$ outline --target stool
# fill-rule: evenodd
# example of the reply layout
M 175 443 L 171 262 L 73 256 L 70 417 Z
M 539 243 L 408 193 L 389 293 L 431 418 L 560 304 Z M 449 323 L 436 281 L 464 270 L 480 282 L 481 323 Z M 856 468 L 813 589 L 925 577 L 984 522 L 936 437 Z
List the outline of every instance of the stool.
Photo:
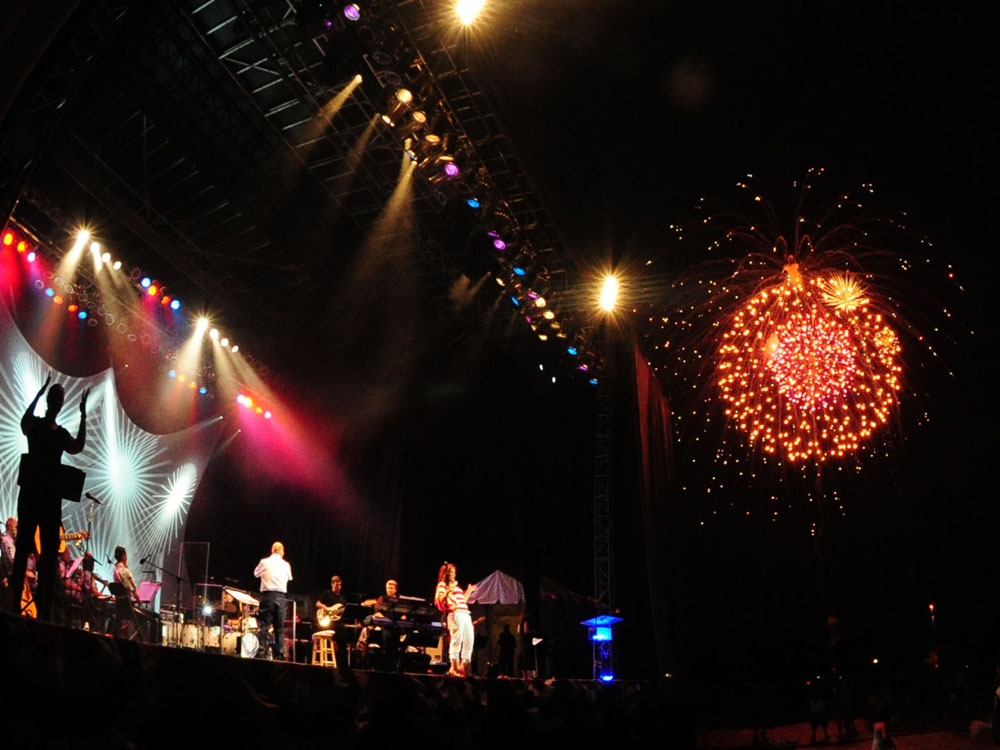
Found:
M 313 633 L 312 638 L 312 651 L 311 664 L 317 666 L 337 668 L 334 638 L 334 630 L 324 630 Z

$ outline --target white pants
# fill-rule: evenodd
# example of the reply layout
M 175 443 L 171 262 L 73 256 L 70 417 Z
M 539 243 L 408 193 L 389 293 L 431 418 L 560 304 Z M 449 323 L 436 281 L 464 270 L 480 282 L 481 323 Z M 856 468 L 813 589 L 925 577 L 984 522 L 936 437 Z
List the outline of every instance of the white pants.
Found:
M 474 631 L 470 613 L 465 611 L 448 612 L 447 622 L 450 639 L 449 652 L 449 657 L 451 661 L 470 662 L 472 656 L 474 641 Z

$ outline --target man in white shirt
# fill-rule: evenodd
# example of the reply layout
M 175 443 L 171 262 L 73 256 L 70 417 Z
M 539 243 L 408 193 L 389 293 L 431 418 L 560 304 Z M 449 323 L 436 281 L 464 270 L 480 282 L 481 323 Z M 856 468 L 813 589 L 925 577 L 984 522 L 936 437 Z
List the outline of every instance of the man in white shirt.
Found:
M 283 630 L 287 589 L 288 582 L 293 579 L 290 564 L 283 559 L 284 548 L 282 543 L 275 541 L 272 546 L 270 556 L 260 560 L 255 569 L 254 576 L 260 579 L 261 601 L 259 611 L 260 626 L 266 638 L 265 643 L 273 647 L 274 658 L 284 659 L 284 649 Z M 272 642 L 268 635 L 268 629 L 273 625 L 274 635 Z M 269 649 L 266 645 L 263 656 L 269 654 Z

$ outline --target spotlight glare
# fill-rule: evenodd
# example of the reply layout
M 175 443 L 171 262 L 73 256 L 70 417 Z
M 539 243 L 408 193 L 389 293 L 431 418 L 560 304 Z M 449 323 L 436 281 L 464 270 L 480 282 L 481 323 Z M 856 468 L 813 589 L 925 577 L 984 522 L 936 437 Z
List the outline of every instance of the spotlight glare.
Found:
M 176 299 L 175 299 L 170 302 L 170 306 L 172 310 L 179 310 L 181 305 L 180 301 Z
M 29 263 L 33 263 L 36 260 L 37 256 L 35 252 L 36 251 L 32 251 L 27 254 L 26 258 Z
M 239 346 L 237 345 L 233 345 L 231 348 L 231 352 L 234 353 L 238 352 L 239 350 Z
M 50 287 L 45 289 L 45 294 L 50 297 L 53 297 L 55 294 L 54 290 Z
M 463 25 L 469 25 L 474 22 L 486 1 L 484 0 L 458 0 L 455 7 L 455 11 Z
M 539 296 L 535 301 L 535 306 L 539 308 L 544 308 L 547 304 L 544 297 Z
M 591 378 L 589 381 L 590 384 L 595 386 L 598 385 L 598 381 L 597 378 Z
M 208 328 L 209 322 L 207 318 L 200 318 L 197 323 L 196 329 L 197 333 L 202 334 Z
M 212 328 L 209 332 L 209 336 L 214 340 L 218 340 L 219 336 L 219 332 L 217 328 Z
M 122 265 L 121 261 L 115 261 L 112 266 L 114 270 L 120 270 Z
M 152 283 L 152 280 L 148 277 L 143 277 L 140 282 L 140 286 L 145 289 L 148 289 Z
M 512 270 L 514 274 L 515 274 L 522 277 L 526 275 L 526 271 L 524 268 L 520 267 L 514 267 Z
M 476 209 L 480 207 L 480 203 L 478 199 L 474 198 L 469 198 L 465 201 L 470 208 Z
M 18 252 L 22 253 L 26 251 L 27 247 L 27 242 L 24 240 L 20 240 L 17 244 L 16 248 Z
M 172 369 L 168 371 L 168 377 L 173 378 L 175 378 L 177 374 L 175 370 Z
M 207 394 L 207 387 L 203 386 L 198 389 L 199 394 L 203 395 Z
M 619 283 L 617 277 L 613 275 L 607 275 L 603 282 L 599 300 L 600 307 L 604 310 L 610 312 L 614 310 L 617 300 L 619 288 Z
M 272 412 L 270 411 L 265 411 L 264 414 L 264 418 L 267 419 L 271 419 L 272 417 Z
M 158 288 L 154 283 L 148 287 L 147 292 L 148 296 L 154 296 L 159 292 Z
M 410 103 L 412 101 L 413 97 L 412 93 L 407 89 L 405 88 L 400 88 L 396 93 L 396 97 L 401 103 L 406 104 Z
M 360 9 L 358 5 L 353 3 L 344 6 L 343 10 L 343 14 L 350 22 L 358 21 L 360 17 Z
M 551 310 L 547 310 L 543 313 L 543 317 L 548 320 L 553 320 L 555 317 L 555 313 Z
M 104 252 L 101 257 L 101 259 L 104 264 L 108 264 L 110 262 L 111 258 L 110 253 L 106 252 Z
M 14 237 L 13 233 L 8 231 L 4 233 L 3 238 L 3 245 L 8 246 L 13 245 Z
M 460 172 L 459 166 L 452 162 L 447 162 L 444 167 L 444 171 L 447 176 L 452 177 L 458 176 Z
M 90 235 L 89 231 L 85 229 L 80 229 L 76 236 L 75 243 L 78 248 L 82 248 L 90 239 Z
M 567 348 L 567 352 L 572 356 L 576 356 L 578 353 L 577 347 L 570 346 Z
M 90 248 L 91 253 L 99 258 L 101 255 L 101 244 L 95 241 L 91 243 Z
M 75 312 L 78 310 L 78 306 L 75 304 L 69 304 L 67 308 L 68 312 Z
M 82 310 L 77 313 L 77 315 L 78 319 L 83 320 L 84 320 L 88 317 L 88 313 L 86 311 Z
M 501 239 L 498 238 L 493 241 L 494 248 L 499 251 L 502 251 L 506 249 L 506 243 Z
M 356 74 L 354 78 L 354 83 L 358 84 L 362 83 L 364 77 L 360 74 Z
M 220 340 L 220 344 L 224 347 L 228 347 L 229 343 L 229 342 L 228 338 L 224 337 Z

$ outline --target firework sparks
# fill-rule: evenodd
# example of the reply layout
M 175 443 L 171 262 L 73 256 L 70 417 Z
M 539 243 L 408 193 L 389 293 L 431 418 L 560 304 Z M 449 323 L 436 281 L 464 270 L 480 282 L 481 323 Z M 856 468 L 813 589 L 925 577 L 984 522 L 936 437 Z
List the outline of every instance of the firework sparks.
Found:
M 898 338 L 880 314 L 870 311 L 868 299 L 856 294 L 861 286 L 849 287 L 851 304 L 830 305 L 828 297 L 835 285 L 829 277 L 808 275 L 795 264 L 788 264 L 781 281 L 755 295 L 735 313 L 719 348 L 718 383 L 728 419 L 756 445 L 769 454 L 780 454 L 792 463 L 810 459 L 822 461 L 852 453 L 889 419 L 896 405 L 900 371 Z
M 845 312 L 851 312 L 861 305 L 866 304 L 870 301 L 865 295 L 864 287 L 856 277 L 850 274 L 838 274 L 832 275 L 821 283 L 822 299 L 829 307 Z

